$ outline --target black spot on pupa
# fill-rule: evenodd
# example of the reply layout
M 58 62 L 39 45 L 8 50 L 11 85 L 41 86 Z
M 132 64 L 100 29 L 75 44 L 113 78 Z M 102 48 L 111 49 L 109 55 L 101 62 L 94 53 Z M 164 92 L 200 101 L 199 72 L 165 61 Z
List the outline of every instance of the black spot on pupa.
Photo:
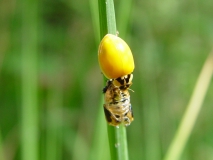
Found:
M 120 115 L 115 115 L 116 118 L 120 118 Z
M 105 116 L 108 122 L 112 122 L 111 115 L 112 114 L 108 111 L 110 110 L 107 110 L 104 106 L 104 110 Z

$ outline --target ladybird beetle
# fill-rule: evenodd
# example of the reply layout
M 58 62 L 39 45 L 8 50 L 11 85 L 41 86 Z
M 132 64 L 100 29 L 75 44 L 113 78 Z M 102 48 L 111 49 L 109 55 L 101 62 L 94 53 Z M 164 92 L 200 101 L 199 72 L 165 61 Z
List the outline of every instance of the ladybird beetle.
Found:
M 117 36 L 116 36 L 112 34 L 108 34 L 104 36 L 104 37 L 101 41 L 99 47 L 98 54 L 99 64 L 103 74 L 109 79 L 115 79 L 129 74 L 133 72 L 135 66 L 134 65 L 134 61 L 132 53 L 129 47 L 126 42 Z

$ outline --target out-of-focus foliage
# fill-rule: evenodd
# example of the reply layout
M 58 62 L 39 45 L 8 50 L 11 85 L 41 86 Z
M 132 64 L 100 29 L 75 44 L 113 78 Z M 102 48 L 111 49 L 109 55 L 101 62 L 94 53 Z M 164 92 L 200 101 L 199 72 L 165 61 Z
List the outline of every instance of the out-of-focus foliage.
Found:
M 119 35 L 128 42 L 134 55 L 136 67 L 135 69 L 131 97 L 135 120 L 127 129 L 130 160 L 144 159 L 149 160 L 161 160 L 168 148 L 184 112 L 205 59 L 212 48 L 213 40 L 213 27 L 212 14 L 213 2 L 197 0 L 179 1 L 169 0 L 146 1 L 134 0 L 132 4 L 132 9 L 129 16 L 127 33 Z M 107 140 L 106 134 L 100 135 L 98 124 L 99 118 L 100 103 L 102 96 L 103 80 L 98 64 L 96 39 L 99 32 L 93 24 L 94 18 L 91 14 L 93 10 L 88 1 L 56 1 L 45 0 L 39 2 L 38 11 L 38 23 L 37 58 L 38 90 L 39 130 L 39 159 L 46 160 L 52 156 L 56 159 L 86 160 L 101 153 L 106 153 L 105 160 L 108 154 L 107 143 L 96 150 L 99 142 L 93 140 L 99 135 L 103 141 Z M 22 101 L 21 64 L 22 26 L 23 28 L 22 5 L 17 1 L 11 1 L 1 0 L 0 5 L 0 137 L 0 157 L 2 152 L 5 160 L 16 159 L 21 159 L 20 122 Z M 213 85 L 211 84 L 195 127 L 183 155 L 182 159 L 189 160 L 198 160 L 202 159 L 209 160 L 213 158 L 213 130 L 212 121 Z M 115 11 L 117 11 L 118 31 L 122 26 L 122 12 L 118 12 L 121 1 L 115 0 Z M 106 125 L 104 121 L 102 125 Z

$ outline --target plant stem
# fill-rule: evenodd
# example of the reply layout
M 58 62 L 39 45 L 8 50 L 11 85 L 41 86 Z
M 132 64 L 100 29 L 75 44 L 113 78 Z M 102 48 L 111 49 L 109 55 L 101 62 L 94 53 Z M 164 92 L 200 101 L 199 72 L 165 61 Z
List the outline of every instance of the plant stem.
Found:
M 115 12 L 114 8 L 114 4 L 113 0 L 106 0 L 106 11 L 107 23 L 107 27 L 108 33 L 116 35 L 117 30 L 116 27 Z
M 107 28 L 107 24 L 106 9 L 106 4 L 105 0 L 99 0 L 98 2 L 99 6 L 98 4 L 99 8 L 99 17 L 100 31 L 100 39 L 102 39 L 108 32 Z
M 54 160 L 61 159 L 62 155 L 62 144 L 60 140 L 62 139 L 63 129 L 62 124 L 62 120 L 61 120 L 63 116 L 62 113 L 62 109 L 58 106 L 63 106 L 63 92 L 61 86 L 56 84 L 58 83 L 54 80 L 52 81 L 56 83 L 53 83 L 53 84 L 49 90 L 48 94 L 47 103 L 47 111 L 46 115 L 47 119 L 46 136 L 46 148 L 45 159 L 48 160 Z
M 180 157 L 189 137 L 191 133 L 199 113 L 201 109 L 202 105 L 204 99 L 209 85 L 213 74 L 213 52 L 212 52 L 207 59 L 198 78 L 197 82 L 190 100 L 186 110 L 179 127 L 173 140 L 170 147 L 169 148 L 164 160 L 176 160 L 180 159 Z
M 38 25 L 38 1 L 28 1 L 22 0 L 21 4 L 22 4 L 21 8 L 22 12 L 22 46 L 21 44 L 22 50 L 22 59 L 21 63 L 22 67 L 22 76 L 21 74 L 22 82 L 22 92 L 21 121 L 21 147 L 22 145 L 21 152 L 21 160 L 35 160 L 39 159 L 39 153 L 38 151 L 39 147 L 38 143 L 39 141 L 38 134 L 39 130 L 38 123 L 38 111 L 37 88 L 37 49 L 38 39 L 37 35 L 38 35 L 37 29 Z
M 0 129 L 0 159 L 2 160 L 6 159 L 4 157 L 4 151 L 2 139 L 1 128 Z
M 110 148 L 111 158 L 113 160 L 128 160 L 127 140 L 126 133 L 126 129 L 124 125 L 120 125 L 119 127 L 113 127 L 108 125 L 108 135 Z M 99 7 L 100 31 L 100 35 L 101 39 L 108 33 L 116 35 L 117 30 L 116 27 L 115 13 L 114 8 L 114 4 L 113 0 L 99 0 Z

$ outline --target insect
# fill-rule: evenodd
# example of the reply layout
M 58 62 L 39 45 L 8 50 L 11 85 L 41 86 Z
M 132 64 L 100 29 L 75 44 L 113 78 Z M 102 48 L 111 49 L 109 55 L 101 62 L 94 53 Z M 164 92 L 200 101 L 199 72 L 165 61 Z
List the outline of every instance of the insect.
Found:
M 100 43 L 98 51 L 98 58 L 100 67 L 103 74 L 109 79 L 106 86 L 103 90 L 104 94 L 104 110 L 106 119 L 108 123 L 113 126 L 117 126 L 122 123 L 126 126 L 130 125 L 130 123 L 134 120 L 133 115 L 132 109 L 130 101 L 130 96 L 129 91 L 132 84 L 133 74 L 131 74 L 135 68 L 133 56 L 131 51 L 129 47 L 125 41 L 117 36 L 112 34 L 108 34 L 103 37 Z
M 105 102 L 104 107 L 104 111 L 106 119 L 108 123 L 109 124 L 113 126 L 117 126 L 122 123 L 126 126 L 130 125 L 130 123 L 134 120 L 133 115 L 133 113 L 130 101 L 129 87 L 131 86 L 132 82 L 133 75 L 131 74 L 115 79 L 111 79 L 107 81 L 107 85 L 106 86 L 103 90 L 104 94 L 105 94 L 104 99 Z
M 101 40 L 98 51 L 98 56 L 99 64 L 103 74 L 109 79 L 113 79 L 124 76 L 133 72 L 135 65 L 134 66 L 134 61 L 132 53 L 127 43 L 122 39 L 115 35 L 111 34 L 106 34 L 102 40 Z

